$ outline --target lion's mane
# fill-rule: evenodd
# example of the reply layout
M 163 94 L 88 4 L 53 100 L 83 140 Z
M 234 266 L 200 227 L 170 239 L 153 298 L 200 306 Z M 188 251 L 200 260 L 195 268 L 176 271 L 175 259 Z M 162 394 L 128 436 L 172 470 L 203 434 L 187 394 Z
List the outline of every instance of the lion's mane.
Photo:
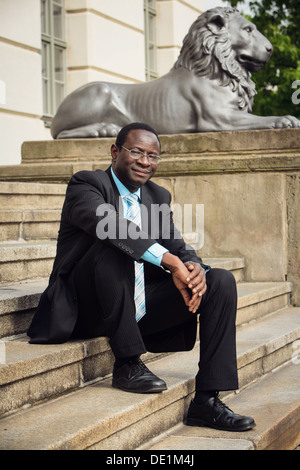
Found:
M 216 32 L 209 29 L 207 25 L 218 15 L 222 16 L 225 20 L 225 25 L 229 15 L 239 15 L 238 9 L 233 8 L 215 8 L 205 12 L 193 23 L 184 39 L 182 47 L 179 56 L 172 69 L 176 69 L 182 67 L 194 72 L 197 76 L 207 76 L 212 79 L 216 78 L 219 79 L 221 86 L 231 86 L 233 91 L 237 90 L 239 97 L 239 108 L 244 111 L 251 112 L 254 98 L 256 92 L 254 83 L 251 79 L 251 73 L 243 67 L 236 59 L 234 51 L 232 49 L 227 28 L 221 28 Z

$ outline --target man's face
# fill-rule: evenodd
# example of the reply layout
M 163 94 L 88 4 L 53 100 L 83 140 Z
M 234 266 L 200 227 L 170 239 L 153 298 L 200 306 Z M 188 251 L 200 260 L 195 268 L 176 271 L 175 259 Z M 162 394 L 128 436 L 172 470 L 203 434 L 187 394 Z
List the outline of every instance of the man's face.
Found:
M 155 174 L 157 167 L 157 163 L 150 162 L 148 158 L 145 156 L 136 161 L 128 151 L 123 148 L 119 149 L 113 144 L 111 148 L 112 162 L 112 168 L 118 178 L 131 192 L 135 192 L 140 187 L 146 183 Z M 151 132 L 141 129 L 134 129 L 129 132 L 126 140 L 123 145 L 125 147 L 130 150 L 134 149 L 149 154 L 160 155 L 160 146 L 157 137 Z

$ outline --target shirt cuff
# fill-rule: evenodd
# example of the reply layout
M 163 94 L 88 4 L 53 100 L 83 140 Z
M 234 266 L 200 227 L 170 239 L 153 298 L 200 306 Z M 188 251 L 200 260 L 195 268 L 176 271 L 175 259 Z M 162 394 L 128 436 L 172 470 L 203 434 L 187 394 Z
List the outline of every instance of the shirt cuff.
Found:
M 161 266 L 161 261 L 164 253 L 168 252 L 168 250 L 159 244 L 157 243 L 156 243 L 149 247 L 149 248 L 141 257 L 143 260 L 151 263 L 158 266 Z

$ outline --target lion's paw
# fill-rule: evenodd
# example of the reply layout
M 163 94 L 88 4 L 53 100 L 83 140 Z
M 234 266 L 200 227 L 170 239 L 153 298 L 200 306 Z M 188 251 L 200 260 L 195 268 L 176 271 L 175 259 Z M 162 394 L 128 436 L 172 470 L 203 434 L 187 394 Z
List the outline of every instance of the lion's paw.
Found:
M 293 116 L 287 115 L 286 116 L 276 117 L 274 123 L 274 128 L 299 128 L 300 126 L 300 120 Z
M 111 123 L 112 124 L 105 123 L 101 123 L 99 124 L 95 124 L 95 132 L 97 132 L 97 137 L 116 137 L 121 129 L 121 127 Z
M 102 123 L 95 123 L 76 128 L 62 131 L 57 135 L 57 139 L 87 138 L 108 137 L 113 137 L 117 136 L 118 132 L 120 131 L 121 127 L 114 124 Z

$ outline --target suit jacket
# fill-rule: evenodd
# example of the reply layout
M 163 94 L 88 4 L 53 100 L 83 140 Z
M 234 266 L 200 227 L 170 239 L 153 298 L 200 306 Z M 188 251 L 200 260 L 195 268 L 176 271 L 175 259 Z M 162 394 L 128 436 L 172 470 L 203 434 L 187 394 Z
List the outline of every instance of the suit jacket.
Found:
M 73 175 L 68 185 L 62 212 L 57 244 L 57 251 L 52 272 L 49 279 L 49 285 L 43 293 L 28 332 L 32 343 L 61 343 L 70 339 L 77 319 L 77 305 L 75 288 L 73 280 L 73 273 L 75 265 L 98 239 L 97 234 L 98 224 L 105 221 L 107 227 L 115 225 L 116 229 L 113 236 L 109 235 L 102 243 L 109 243 L 117 249 L 138 261 L 147 249 L 157 241 L 184 262 L 189 261 L 201 262 L 192 248 L 187 246 L 174 225 L 170 206 L 171 196 L 167 190 L 153 182 L 149 180 L 141 189 L 141 204 L 145 209 L 142 213 L 142 228 L 134 227 L 140 236 L 135 240 L 127 236 L 131 222 L 120 215 L 120 197 L 109 168 L 105 171 L 100 170 L 92 171 L 81 171 Z M 153 238 L 153 222 L 151 218 L 151 207 L 157 207 L 163 205 L 163 214 L 154 230 L 156 238 Z M 195 337 L 196 317 L 187 334 L 190 340 L 182 343 L 193 345 Z M 145 276 L 151 274 L 151 270 L 160 269 L 149 263 L 145 263 Z M 176 350 L 187 348 L 176 343 Z M 105 214 L 99 211 L 105 203 Z

